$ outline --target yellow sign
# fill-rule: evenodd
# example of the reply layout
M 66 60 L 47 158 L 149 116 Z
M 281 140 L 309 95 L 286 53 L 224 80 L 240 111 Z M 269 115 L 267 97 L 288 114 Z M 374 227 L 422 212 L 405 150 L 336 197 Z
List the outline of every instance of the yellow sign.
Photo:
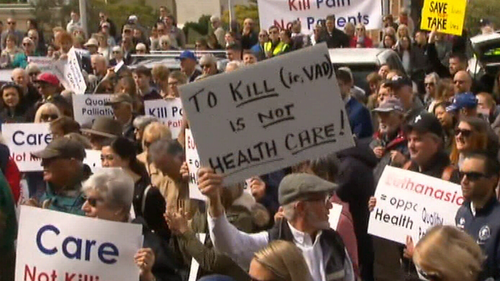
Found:
M 435 29 L 440 32 L 459 36 L 462 35 L 467 2 L 467 0 L 425 0 L 422 11 L 421 30 L 431 30 Z

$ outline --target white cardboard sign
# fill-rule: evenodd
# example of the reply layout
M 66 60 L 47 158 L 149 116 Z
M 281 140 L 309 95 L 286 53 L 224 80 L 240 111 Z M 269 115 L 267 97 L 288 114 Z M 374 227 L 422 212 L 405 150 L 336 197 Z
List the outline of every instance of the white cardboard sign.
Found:
M 68 54 L 67 62 L 64 67 L 64 75 L 65 79 L 68 83 L 71 90 L 77 95 L 83 95 L 87 87 L 85 80 L 82 73 L 80 63 L 78 59 L 77 52 L 72 47 Z
M 464 201 L 460 185 L 422 174 L 393 167 L 387 166 L 381 176 L 375 195 L 377 202 L 376 206 L 370 215 L 368 233 L 377 236 L 393 241 L 405 244 L 407 236 L 412 236 L 415 245 L 428 229 L 436 225 L 455 225 L 455 217 L 457 211 Z
M 215 76 L 179 87 L 185 112 L 189 118 L 191 130 L 196 141 L 202 165 L 213 168 L 216 173 L 225 175 L 225 184 L 237 183 L 253 176 L 264 174 L 308 160 L 351 147 L 354 143 L 348 120 L 326 44 L 320 44 L 261 62 L 230 73 Z
M 311 34 L 316 24 L 326 20 L 327 15 L 335 15 L 336 18 L 335 23 L 338 28 L 342 30 L 349 21 L 354 24 L 363 23 L 367 29 L 377 29 L 381 27 L 382 21 L 382 10 L 381 1 L 366 0 L 288 0 L 258 0 L 259 18 L 261 27 L 267 27 L 275 25 L 283 29 L 289 29 L 294 20 L 300 20 L 303 34 Z
M 101 151 L 99 150 L 93 150 L 87 149 L 85 150 L 86 154 L 86 158 L 84 159 L 83 163 L 89 166 L 93 173 L 95 173 L 100 170 L 104 168 L 102 166 L 101 155 Z
M 74 95 L 72 99 L 73 105 L 74 118 L 81 126 L 86 127 L 91 127 L 95 119 L 100 116 L 104 116 L 113 117 L 113 111 L 111 106 L 105 106 L 105 103 L 109 101 L 112 95 L 108 94 L 95 94 L 93 95 Z
M 332 203 L 332 208 L 330 209 L 329 216 L 329 223 L 331 228 L 335 230 L 337 230 L 338 225 L 342 211 L 343 207 L 342 205 L 336 203 Z
M 190 129 L 185 129 L 185 143 L 186 157 L 186 161 L 188 165 L 189 173 L 189 196 L 191 199 L 200 200 L 206 201 L 206 197 L 201 193 L 198 187 L 198 171 L 200 167 L 200 160 L 198 155 L 197 148 L 195 143 Z
M 146 115 L 150 115 L 155 117 L 161 120 L 164 124 L 168 126 L 172 134 L 172 138 L 177 138 L 180 132 L 182 125 L 183 113 L 182 102 L 180 98 L 173 98 L 166 100 L 161 99 L 155 100 L 147 100 L 144 102 Z
M 139 280 L 139 269 L 134 262 L 134 256 L 142 244 L 142 226 L 137 224 L 114 222 L 110 221 L 83 217 L 50 210 L 26 206 L 22 206 L 21 210 L 17 248 L 16 272 L 15 281 L 53 280 L 115 280 L 134 281 Z
M 33 123 L 23 123 L 19 124 L 2 124 L 2 134 L 13 158 L 21 172 L 36 171 L 42 171 L 41 160 L 31 155 L 31 153 L 43 150 L 52 140 L 52 136 L 49 127 L 49 123 L 41 123 L 37 124 Z

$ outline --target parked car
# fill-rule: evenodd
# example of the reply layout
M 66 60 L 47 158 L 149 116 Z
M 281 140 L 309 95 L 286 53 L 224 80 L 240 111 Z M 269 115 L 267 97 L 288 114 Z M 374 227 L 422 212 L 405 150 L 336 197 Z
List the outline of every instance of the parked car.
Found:
M 396 69 L 405 74 L 405 70 L 398 55 L 393 49 L 367 48 L 345 48 L 341 49 L 330 49 L 329 53 L 331 61 L 336 70 L 340 67 L 348 67 L 351 69 L 353 76 L 355 85 L 363 89 L 367 92 L 369 92 L 369 87 L 366 78 L 370 73 L 378 71 L 379 67 L 384 64 L 388 64 L 392 69 Z

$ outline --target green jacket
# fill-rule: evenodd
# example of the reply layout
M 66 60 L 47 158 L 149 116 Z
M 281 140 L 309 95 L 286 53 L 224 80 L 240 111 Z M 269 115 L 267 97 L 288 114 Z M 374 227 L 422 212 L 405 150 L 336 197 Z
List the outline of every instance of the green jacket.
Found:
M 6 253 L 14 249 L 14 242 L 17 236 L 17 223 L 15 207 L 14 199 L 9 185 L 4 177 L 3 173 L 0 173 L 0 253 Z
M 197 212 L 194 216 L 191 222 L 191 230 L 182 235 L 173 237 L 171 240 L 175 243 L 175 247 L 181 252 L 184 263 L 190 264 L 192 257 L 200 264 L 200 271 L 198 278 L 206 275 L 215 274 L 221 274 L 232 277 L 235 281 L 248 281 L 249 277 L 245 270 L 241 268 L 227 256 L 215 250 L 212 243 L 208 232 L 207 217 L 206 213 L 201 213 Z M 233 206 L 227 209 L 228 220 L 240 230 L 248 233 L 252 233 L 253 229 L 252 217 L 250 211 L 243 207 L 239 206 Z M 196 236 L 196 233 L 207 233 L 205 244 L 201 243 Z
M 56 194 L 53 187 L 50 183 L 46 183 L 46 192 L 41 196 L 40 201 L 42 207 L 47 209 L 73 214 L 84 216 L 85 214 L 82 209 L 82 207 L 85 202 L 85 200 L 81 191 L 81 183 L 79 183 L 75 186 L 68 190 L 65 190 Z

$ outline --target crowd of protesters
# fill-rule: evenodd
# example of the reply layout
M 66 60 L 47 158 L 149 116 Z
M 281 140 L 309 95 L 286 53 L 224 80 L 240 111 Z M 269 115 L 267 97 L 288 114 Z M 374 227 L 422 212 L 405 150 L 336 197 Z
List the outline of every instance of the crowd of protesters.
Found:
M 102 11 L 98 25 L 85 35 L 77 12 L 72 12 L 68 26 L 53 28 L 53 37 L 45 39 L 35 20 L 29 20 L 27 32 L 18 31 L 14 17 L 9 19 L 1 37 L 0 68 L 12 68 L 12 80 L 0 88 L 0 118 L 2 123 L 49 123 L 53 139 L 44 150 L 32 154 L 42 160 L 43 172 L 20 173 L 5 144 L 0 144 L 0 280 L 14 280 L 15 250 L 17 223 L 15 208 L 18 203 L 99 219 L 143 225 L 144 244 L 134 257 L 142 280 L 187 280 L 192 257 L 200 264 L 198 280 L 270 281 L 391 280 L 500 280 L 500 205 L 497 195 L 500 167 L 498 159 L 500 128 L 500 74 L 475 80 L 468 71 L 467 33 L 457 37 L 419 30 L 405 10 L 395 20 L 392 15 L 385 15 L 380 41 L 370 37 L 364 25 L 348 23 L 343 30 L 336 28 L 334 15 L 315 26 L 312 34 L 303 34 L 300 21 L 294 21 L 287 30 L 274 26 L 258 31 L 253 19 L 245 19 L 242 26 L 226 31 L 219 17 L 212 16 L 209 36 L 196 40 L 194 52 L 186 49 L 186 37 L 166 8 L 161 6 L 159 19 L 152 28 L 143 27 L 136 15 L 131 15 L 121 29 Z M 179 86 L 233 70 L 325 41 L 329 48 L 385 48 L 394 50 L 400 58 L 404 71 L 385 64 L 365 78 L 370 88 L 360 89 L 349 67 L 337 68 L 336 76 L 355 140 L 355 147 L 304 162 L 292 167 L 248 179 L 249 192 L 245 192 L 245 183 L 222 187 L 223 176 L 203 166 L 199 171 L 199 189 L 207 198 L 207 203 L 190 199 L 183 130 L 177 139 L 173 139 L 169 128 L 154 117 L 144 115 L 144 100 L 179 98 Z M 415 246 L 410 238 L 405 245 L 368 235 L 369 212 L 376 207 L 375 190 L 385 166 L 393 166 L 460 184 L 465 202 L 456 214 L 456 226 L 436 226 Z M 28 61 L 28 57 L 43 56 L 65 61 L 72 47 L 89 50 L 90 68 L 82 71 L 87 85 L 86 94 L 113 94 L 110 102 L 115 117 L 99 117 L 89 126 L 74 121 L 71 91 L 63 88 L 57 76 Z M 142 53 L 179 50 L 180 71 L 172 71 L 165 65 L 129 67 L 137 62 Z M 93 174 L 85 163 L 85 149 L 100 150 L 103 170 Z M 343 209 L 336 232 L 329 227 L 328 217 L 332 203 L 342 204 Z M 215 55 L 208 54 L 198 57 L 196 51 L 225 50 L 229 62 L 221 68 Z M 21 179 L 27 182 L 29 193 L 21 203 Z M 482 33 L 494 32 L 491 23 L 483 20 Z M 196 233 L 208 233 L 205 243 L 198 241 Z M 189 120 L 184 117 L 182 129 L 189 129 Z

